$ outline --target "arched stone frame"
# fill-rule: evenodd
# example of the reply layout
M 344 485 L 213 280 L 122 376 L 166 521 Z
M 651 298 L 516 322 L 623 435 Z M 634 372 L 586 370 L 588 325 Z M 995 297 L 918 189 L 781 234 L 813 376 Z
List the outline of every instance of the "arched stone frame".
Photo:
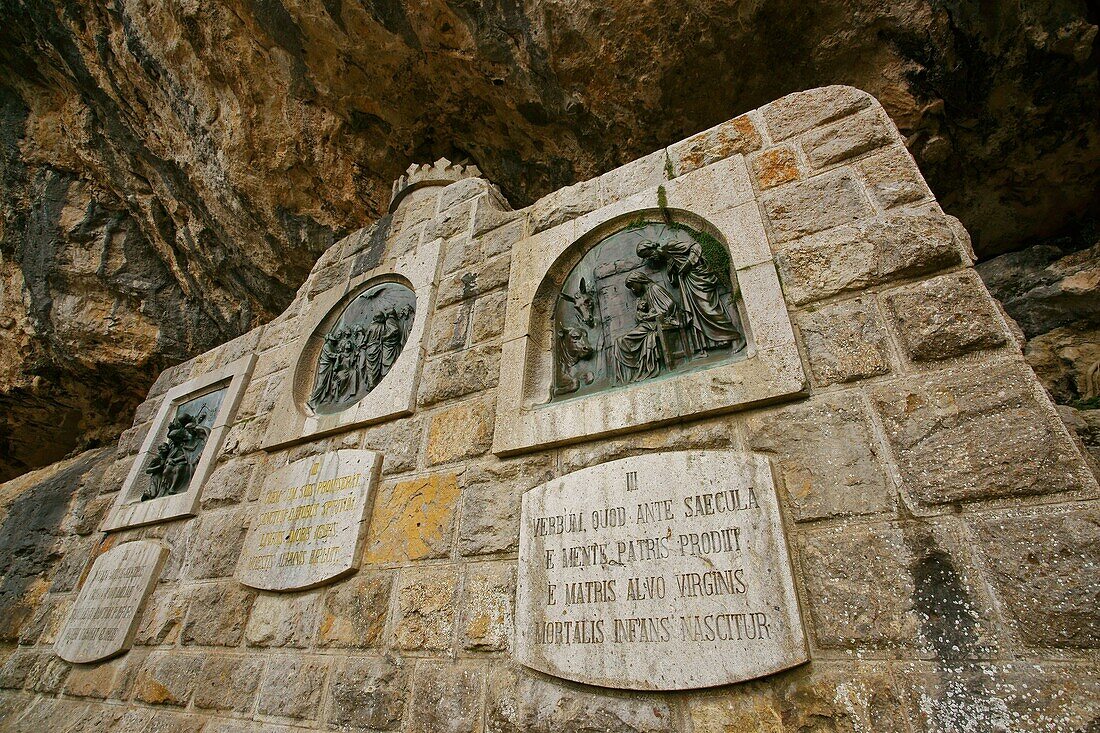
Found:
M 799 394 L 805 391 L 807 382 L 775 266 L 742 156 L 731 157 L 522 240 L 513 247 L 493 449 L 500 456 L 736 409 Z M 651 215 L 655 210 L 707 231 L 729 247 L 731 276 L 740 287 L 742 320 L 750 345 L 748 358 L 561 401 L 547 402 L 547 390 L 552 376 L 550 304 L 564 278 L 589 247 L 637 217 Z
M 551 386 L 555 381 L 557 354 L 553 344 L 556 339 L 553 326 L 559 293 L 572 274 L 591 253 L 610 238 L 623 232 L 649 225 L 684 229 L 691 238 L 698 239 L 697 234 L 709 238 L 729 255 L 729 246 L 721 232 L 707 220 L 687 210 L 653 208 L 619 215 L 597 226 L 568 247 L 552 265 L 536 291 L 531 308 L 532 329 L 527 358 L 531 369 L 529 373 L 538 377 L 525 380 L 523 405 L 530 407 L 544 403 L 549 392 L 549 401 L 577 398 L 572 395 L 554 395 Z M 750 358 L 755 352 L 742 300 L 737 293 L 736 274 L 730 270 L 728 274 L 735 292 L 732 305 L 737 311 L 735 321 L 743 328 L 747 343 L 744 350 L 731 353 L 723 361 Z M 663 283 L 663 278 L 650 267 L 644 266 L 637 268 Z M 674 373 L 686 370 L 684 364 L 655 379 L 666 379 Z M 628 389 L 633 386 L 616 384 L 602 389 Z M 677 291 L 669 286 L 670 294 Z M 589 287 L 599 287 L 596 282 Z
M 356 427 L 410 414 L 415 406 L 417 385 L 424 356 L 428 319 L 434 303 L 441 240 L 423 243 L 412 251 L 320 294 L 311 301 L 302 316 L 301 332 L 309 335 L 282 347 L 290 351 L 291 375 L 280 387 L 262 445 L 270 450 Z M 399 283 L 412 290 L 415 297 L 415 310 L 408 338 L 392 367 L 375 388 L 353 405 L 332 414 L 317 414 L 306 404 L 313 381 L 321 340 L 327 331 L 352 300 L 367 289 L 385 282 Z

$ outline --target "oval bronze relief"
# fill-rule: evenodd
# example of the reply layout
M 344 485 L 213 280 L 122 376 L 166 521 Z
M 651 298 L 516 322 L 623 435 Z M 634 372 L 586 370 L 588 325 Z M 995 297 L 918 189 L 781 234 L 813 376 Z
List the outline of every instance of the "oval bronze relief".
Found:
M 411 289 L 398 283 L 388 282 L 367 288 L 349 303 L 323 338 L 317 360 L 313 385 L 307 403 L 317 414 L 333 414 L 350 407 L 372 391 L 386 376 L 407 342 L 415 311 L 415 295 Z

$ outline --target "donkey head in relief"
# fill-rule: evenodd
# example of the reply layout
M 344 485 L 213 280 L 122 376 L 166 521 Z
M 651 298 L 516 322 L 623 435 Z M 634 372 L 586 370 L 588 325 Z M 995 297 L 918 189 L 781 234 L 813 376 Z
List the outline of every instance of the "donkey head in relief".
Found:
M 575 294 L 571 295 L 567 293 L 563 290 L 561 294 L 562 297 L 572 303 L 574 309 L 578 317 L 582 323 L 590 327 L 595 327 L 595 308 L 596 302 L 594 293 L 587 289 L 587 285 L 584 278 L 580 278 L 579 289 Z

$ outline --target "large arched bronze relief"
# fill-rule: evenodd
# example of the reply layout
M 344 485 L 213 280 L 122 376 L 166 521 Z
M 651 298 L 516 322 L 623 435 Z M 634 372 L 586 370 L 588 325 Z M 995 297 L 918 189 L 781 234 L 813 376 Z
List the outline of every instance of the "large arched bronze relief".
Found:
M 736 304 L 736 288 L 729 275 L 729 253 L 715 238 L 678 223 L 638 222 L 607 236 L 589 250 L 567 276 L 554 309 L 554 367 L 550 400 L 578 396 L 745 356 L 746 341 Z
M 385 377 L 407 342 L 415 313 L 415 296 L 412 290 L 400 283 L 386 282 L 366 289 L 349 303 L 323 338 L 317 363 L 313 385 L 307 404 L 318 414 L 332 414 L 350 407 L 372 391 Z

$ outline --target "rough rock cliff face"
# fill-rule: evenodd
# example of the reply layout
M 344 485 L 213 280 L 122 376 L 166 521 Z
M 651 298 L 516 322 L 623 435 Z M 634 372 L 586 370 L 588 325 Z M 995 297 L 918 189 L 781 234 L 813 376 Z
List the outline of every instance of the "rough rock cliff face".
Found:
M 316 258 L 333 240 L 383 213 L 390 181 L 412 161 L 470 158 L 519 206 L 563 185 L 584 179 L 796 89 L 834 83 L 857 85 L 878 97 L 895 120 L 945 209 L 963 219 L 983 257 L 1019 248 L 1024 243 L 1073 231 L 1095 202 L 1100 176 L 1100 121 L 1095 10 L 1080 0 L 974 5 L 936 0 L 826 2 L 693 0 L 678 3 L 541 0 L 525 3 L 370 0 L 89 1 L 14 0 L 5 4 L 0 32 L 0 480 L 118 432 L 159 368 L 228 339 L 283 310 Z

